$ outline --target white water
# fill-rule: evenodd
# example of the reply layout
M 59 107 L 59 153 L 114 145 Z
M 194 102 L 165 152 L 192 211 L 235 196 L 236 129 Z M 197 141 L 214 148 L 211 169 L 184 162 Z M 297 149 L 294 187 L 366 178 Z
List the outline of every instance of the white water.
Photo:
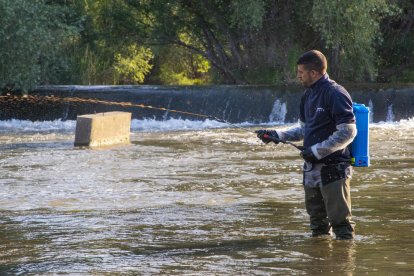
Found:
M 204 121 L 183 119 L 171 119 L 163 121 L 158 121 L 154 119 L 150 119 L 138 120 L 134 119 L 131 123 L 131 132 L 155 132 L 170 131 L 193 130 L 243 127 L 258 126 L 258 124 L 253 124 L 248 122 L 231 125 L 213 120 L 208 119 Z M 0 134 L 17 133 L 46 133 L 61 132 L 70 133 L 75 131 L 76 125 L 76 121 L 72 120 L 64 121 L 60 120 L 50 121 L 38 121 L 18 120 L 15 119 L 11 120 L 0 121 Z M 388 122 L 371 123 L 370 128 L 388 128 L 409 129 L 414 128 L 414 116 L 413 118 L 401 120 L 396 122 Z M 294 124 L 283 124 L 272 122 L 260 124 L 267 128 L 285 126 L 287 127 Z
M 287 111 L 286 103 L 282 103 L 279 99 L 276 99 L 273 106 L 271 113 L 269 116 L 269 122 L 284 122 L 286 117 Z
M 370 98 L 368 106 L 369 110 L 369 123 L 372 123 L 373 122 L 374 108 L 372 100 Z
M 388 106 L 387 109 L 387 116 L 386 121 L 389 122 L 393 122 L 395 120 L 395 116 L 393 110 L 393 104 L 392 104 Z

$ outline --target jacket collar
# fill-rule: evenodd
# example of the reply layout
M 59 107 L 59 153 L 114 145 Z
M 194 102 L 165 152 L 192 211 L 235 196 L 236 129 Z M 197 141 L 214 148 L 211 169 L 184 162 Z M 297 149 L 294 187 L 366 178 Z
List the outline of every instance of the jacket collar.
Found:
M 320 87 L 321 86 L 326 82 L 329 81 L 329 76 L 326 72 L 322 77 L 309 87 L 312 89 L 315 89 Z

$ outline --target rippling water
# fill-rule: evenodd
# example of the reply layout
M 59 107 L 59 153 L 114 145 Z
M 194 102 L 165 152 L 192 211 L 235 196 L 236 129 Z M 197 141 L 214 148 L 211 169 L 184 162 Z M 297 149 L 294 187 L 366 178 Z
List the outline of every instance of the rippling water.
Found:
M 176 120 L 162 123 L 151 121 L 134 121 L 131 145 L 102 150 L 90 150 L 73 148 L 74 122 L 33 123 L 20 121 L 0 122 L 0 274 L 19 275 L 69 274 L 106 275 L 316 275 L 330 274 L 357 275 L 368 273 L 375 275 L 406 275 L 414 272 L 414 196 L 414 124 L 413 120 L 390 124 L 378 124 L 371 127 L 371 168 L 356 168 L 352 183 L 353 211 L 357 234 L 355 241 L 338 241 L 328 238 L 309 238 L 308 217 L 304 208 L 301 178 L 301 161 L 296 150 L 288 145 L 263 145 L 253 134 L 236 129 L 214 128 L 224 126 L 213 122 L 196 122 Z

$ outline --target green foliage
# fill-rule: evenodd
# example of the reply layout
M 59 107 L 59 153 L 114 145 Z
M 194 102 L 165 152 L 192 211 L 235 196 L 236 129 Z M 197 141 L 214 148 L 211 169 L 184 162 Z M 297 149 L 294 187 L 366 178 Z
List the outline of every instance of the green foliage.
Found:
M 211 66 L 209 61 L 205 57 L 200 54 L 189 51 L 185 48 L 174 45 L 160 47 L 157 52 L 158 57 L 157 64 L 158 74 L 153 78 L 156 82 L 171 85 L 189 85 L 204 84 L 210 82 L 210 77 L 209 73 Z M 181 40 L 188 44 L 191 44 L 191 37 L 185 34 L 180 34 L 179 36 Z
M 79 39 L 74 46 L 78 49 L 73 54 L 72 71 L 79 83 L 94 84 L 117 84 L 121 83 L 138 84 L 143 82 L 145 77 L 150 71 L 152 67 L 149 62 L 152 58 L 151 51 L 140 42 L 144 40 L 148 32 L 147 28 L 151 23 L 146 14 L 141 11 L 139 1 L 133 3 L 128 0 L 102 0 L 98 1 L 90 0 L 87 0 L 77 3 L 78 12 L 82 15 L 84 29 Z
M 395 3 L 398 7 L 398 12 L 393 13 L 385 18 L 382 22 L 381 29 L 384 37 L 384 41 L 381 46 L 377 51 L 381 54 L 379 70 L 379 80 L 387 82 L 391 81 L 398 82 L 414 82 L 414 76 L 413 72 L 414 64 L 414 1 L 397 0 Z
M 57 71 L 67 69 L 67 61 L 61 50 L 76 34 L 78 29 L 65 23 L 68 11 L 65 7 L 48 4 L 42 0 L 0 0 L 0 12 L 2 15 L 0 18 L 0 43 L 1 47 L 0 52 L 0 88 L 9 87 L 16 87 L 27 90 L 42 82 L 44 83 L 57 78 Z
M 265 9 L 265 2 L 260 0 L 255 1 L 245 0 L 234 0 L 230 2 L 229 11 L 232 11 L 229 13 L 230 17 L 230 24 L 231 26 L 243 29 L 260 29 L 262 26 Z
M 201 0 L 189 1 L 181 0 L 169 2 L 167 6 L 162 0 L 154 0 L 149 6 L 149 10 L 153 11 L 154 19 L 154 29 L 155 37 L 160 37 L 161 43 L 177 45 L 200 55 L 209 60 L 212 70 L 218 82 L 243 84 L 248 83 L 256 83 L 263 80 L 253 76 L 262 76 L 254 73 L 260 67 L 270 71 L 278 71 L 266 75 L 284 75 L 283 68 L 287 61 L 287 49 L 298 44 L 295 40 L 294 31 L 296 20 L 291 8 L 295 5 L 295 1 L 272 1 L 268 0 L 258 1 L 247 1 L 243 0 L 229 1 L 205 1 Z M 192 38 L 189 42 L 182 40 L 180 36 L 183 32 Z M 275 78 L 270 76 L 269 81 L 273 82 Z
M 77 51 L 74 51 L 73 57 L 72 72 L 77 83 L 90 85 L 95 84 L 114 84 L 114 69 L 113 71 L 111 60 L 104 58 L 107 55 L 100 48 L 96 49 L 91 49 L 92 47 L 88 44 L 84 45 L 77 45 Z
M 401 75 L 399 75 L 397 80 L 400 81 L 405 82 L 414 83 L 414 70 L 406 69 L 401 72 Z
M 169 84 L 203 84 L 214 83 L 245 84 L 274 84 L 295 82 L 296 76 L 296 60 L 301 53 L 311 49 L 320 49 L 328 56 L 330 76 L 339 81 L 373 81 L 377 77 L 383 81 L 413 81 L 412 72 L 414 65 L 414 2 L 401 0 L 314 0 L 310 1 L 278 0 L 260 0 L 256 1 L 240 0 L 229 1 L 219 0 L 176 0 L 172 1 L 156 0 L 0 0 L 0 59 L 0 88 L 15 85 L 26 90 L 38 84 L 62 84 L 67 83 L 90 84 L 135 84 L 146 83 Z
M 382 40 L 381 32 L 379 27 L 381 18 L 386 14 L 391 13 L 391 7 L 386 0 L 340 0 L 336 1 L 324 0 L 315 0 L 312 11 L 312 17 L 311 24 L 320 34 L 325 46 L 328 50 L 330 54 L 330 65 L 334 70 L 337 77 L 354 81 L 364 80 L 366 78 L 370 80 L 374 79 L 377 73 L 377 68 L 375 52 L 375 48 Z
M 200 55 L 194 54 L 183 49 L 175 47 L 171 47 L 165 51 L 168 51 L 163 55 L 163 58 L 167 58 L 160 66 L 160 72 L 158 77 L 160 82 L 164 84 L 171 85 L 191 85 L 204 84 L 209 82 L 209 77 L 208 73 L 210 69 L 210 64 L 205 58 Z
M 133 44 L 128 47 L 125 56 L 120 53 L 115 53 L 115 62 L 114 66 L 115 70 L 118 74 L 118 82 L 128 84 L 143 83 L 146 75 L 149 73 L 153 65 L 150 64 L 150 62 L 153 58 L 153 54 L 149 48 L 139 47 Z

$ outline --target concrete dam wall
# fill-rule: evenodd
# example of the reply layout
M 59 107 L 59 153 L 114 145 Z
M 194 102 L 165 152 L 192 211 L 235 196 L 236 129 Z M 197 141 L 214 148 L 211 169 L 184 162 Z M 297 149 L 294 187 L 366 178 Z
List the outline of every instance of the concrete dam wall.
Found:
M 87 99 L 95 99 L 109 103 L 77 102 L 51 102 L 45 101 L 31 102 L 19 101 L 15 103 L 9 101 L 0 103 L 0 120 L 15 119 L 39 121 L 62 119 L 62 120 L 75 120 L 77 115 L 114 111 L 123 111 L 132 112 L 132 119 L 154 118 L 158 120 L 165 120 L 171 118 L 178 118 L 196 120 L 203 120 L 202 117 L 137 107 L 113 105 L 108 102 L 126 102 L 134 104 L 140 104 L 211 116 L 234 123 L 247 122 L 256 123 L 279 122 L 294 122 L 298 121 L 299 103 L 304 88 L 296 86 L 156 86 L 41 86 L 29 95 L 42 97 L 53 95 L 57 97 L 68 98 L 77 97 Z M 354 102 L 365 104 L 371 111 L 371 118 L 372 122 L 387 121 L 396 121 L 414 117 L 414 85 L 392 87 L 385 85 L 374 84 L 370 85 L 344 85 L 350 93 Z

